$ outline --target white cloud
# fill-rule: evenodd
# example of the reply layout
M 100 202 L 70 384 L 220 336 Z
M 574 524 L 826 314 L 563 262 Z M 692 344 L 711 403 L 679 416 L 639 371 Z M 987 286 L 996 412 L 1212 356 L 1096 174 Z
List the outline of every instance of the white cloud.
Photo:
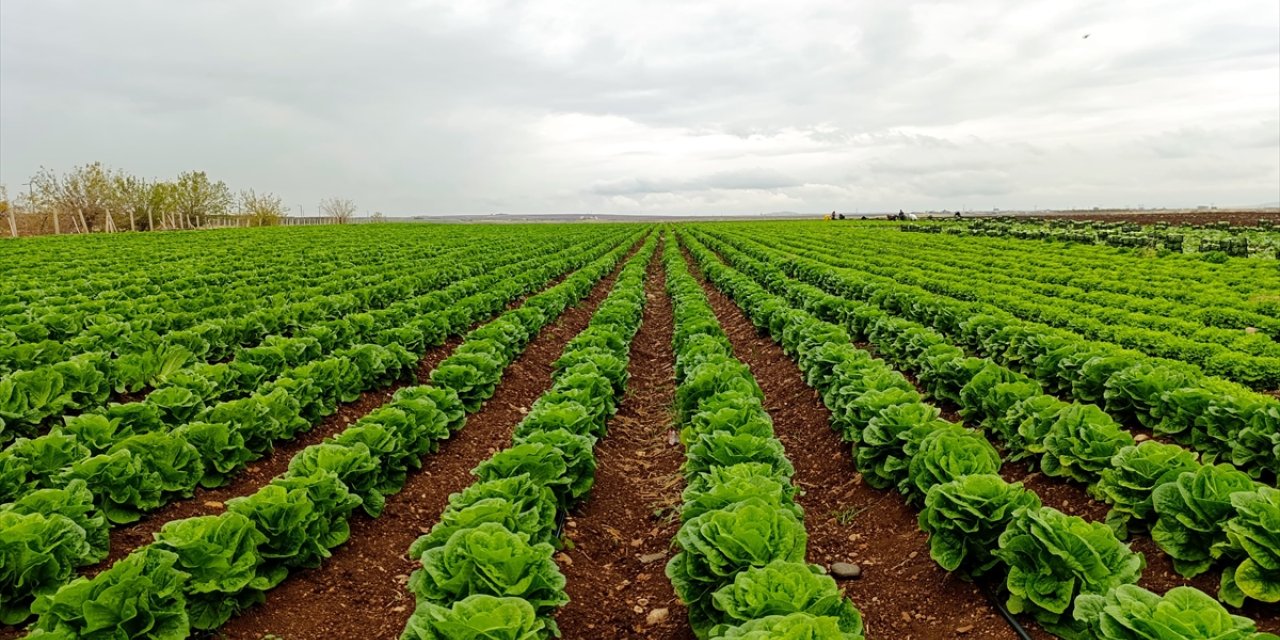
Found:
M 1253 0 L 1090 2 L 986 0 L 958 3 L 855 0 L 626 1 L 490 0 L 167 1 L 7 0 L 0 8 L 0 182 L 19 185 L 40 166 L 66 167 L 93 160 L 151 176 L 200 167 L 233 184 L 271 190 L 310 209 L 319 198 L 340 193 L 388 213 L 612 211 L 737 212 L 926 208 L 1258 203 L 1280 199 L 1280 6 Z

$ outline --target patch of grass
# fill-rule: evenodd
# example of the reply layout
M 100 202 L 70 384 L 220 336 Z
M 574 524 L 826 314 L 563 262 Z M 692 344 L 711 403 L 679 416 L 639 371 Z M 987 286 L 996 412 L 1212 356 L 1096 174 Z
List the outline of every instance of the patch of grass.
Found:
M 852 523 L 858 515 L 868 510 L 871 506 L 864 506 L 860 507 L 851 507 L 834 511 L 831 514 L 840 526 L 846 526 Z

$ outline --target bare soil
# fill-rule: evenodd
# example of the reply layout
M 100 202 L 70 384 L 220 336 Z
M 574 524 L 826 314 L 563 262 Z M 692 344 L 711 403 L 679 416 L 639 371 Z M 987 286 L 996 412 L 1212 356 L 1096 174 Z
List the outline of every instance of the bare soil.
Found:
M 704 280 L 690 259 L 690 267 L 702 282 L 719 320 L 730 338 L 736 356 L 747 364 L 763 389 L 776 432 L 797 472 L 793 479 L 802 492 L 796 499 L 804 509 L 809 561 L 827 567 L 834 562 L 852 562 L 862 567 L 862 578 L 842 582 L 842 587 L 864 615 L 869 640 L 902 640 L 956 638 L 1009 639 L 1017 637 L 975 585 L 962 581 L 942 569 L 930 558 L 926 535 L 917 527 L 917 515 L 896 492 L 879 491 L 863 483 L 854 463 L 851 450 L 830 427 L 830 415 L 817 392 L 806 385 L 798 367 L 771 338 L 759 335 L 747 317 L 734 303 Z
M 397 639 L 416 603 L 406 587 L 409 574 L 417 567 L 405 555 L 410 544 L 420 535 L 428 532 L 447 503 L 448 496 L 475 482 L 470 470 L 497 450 L 509 446 L 512 430 L 537 397 L 550 386 L 553 364 L 569 340 L 586 327 L 593 313 L 609 291 L 617 275 L 617 270 L 595 286 L 589 297 L 564 313 L 557 321 L 543 328 L 509 367 L 495 393 L 481 410 L 468 418 L 466 427 L 442 444 L 439 450 L 426 458 L 421 469 L 411 474 L 402 491 L 388 498 L 384 512 L 376 520 L 359 514 L 351 522 L 351 539 L 319 568 L 298 572 L 268 594 L 266 602 L 233 619 L 218 632 L 221 638 L 256 640 L 269 633 L 291 640 L 315 640 L 335 638 Z
M 689 640 L 693 637 L 687 622 L 687 615 L 664 572 L 672 552 L 671 543 L 679 524 L 678 513 L 684 483 L 680 468 L 684 458 L 682 446 L 670 439 L 674 423 L 672 411 L 675 390 L 672 305 L 665 292 L 665 277 L 658 251 L 647 272 L 644 320 L 631 345 L 628 392 L 610 423 L 608 435 L 596 447 L 598 467 L 591 498 L 567 522 L 566 537 L 573 545 L 564 552 L 570 562 L 560 562 L 571 601 L 556 615 L 566 640 L 598 640 L 621 638 L 645 638 L 655 640 Z

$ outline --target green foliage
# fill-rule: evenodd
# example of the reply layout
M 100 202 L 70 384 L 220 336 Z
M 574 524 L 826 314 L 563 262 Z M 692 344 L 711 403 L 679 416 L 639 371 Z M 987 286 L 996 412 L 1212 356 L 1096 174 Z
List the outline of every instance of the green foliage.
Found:
M 1208 570 L 1212 562 L 1212 550 L 1215 545 L 1227 541 L 1224 523 L 1236 513 L 1230 497 L 1233 493 L 1253 490 L 1255 485 L 1247 475 L 1226 464 L 1203 466 L 1192 472 L 1183 472 L 1175 480 L 1156 487 L 1152 500 L 1157 519 L 1151 531 L 1151 537 L 1161 549 L 1173 558 L 1175 570 L 1188 578 Z
M 83 481 L 96 492 L 96 498 L 107 520 L 116 524 L 123 524 L 137 521 L 144 512 L 157 508 L 164 503 L 164 477 L 159 473 L 150 470 L 146 464 L 146 459 L 126 447 L 109 453 L 94 456 L 77 462 L 59 476 L 60 482 Z
M 44 640 L 83 638 L 133 638 L 151 640 L 183 640 L 191 634 L 191 627 L 183 588 L 188 575 L 180 569 L 178 555 L 152 546 L 140 549 L 91 579 L 78 578 L 52 595 L 39 599 L 32 609 L 39 616 L 29 637 Z
M 1174 587 L 1162 597 L 1135 585 L 1122 585 L 1104 594 L 1089 594 L 1078 597 L 1074 612 L 1075 620 L 1083 624 L 1086 637 L 1102 640 L 1196 640 L 1206 638 L 1218 640 L 1263 640 L 1263 636 L 1257 633 L 1255 624 L 1247 618 L 1231 614 L 1213 598 L 1192 587 Z
M 776 560 L 803 562 L 807 539 L 802 523 L 793 511 L 771 505 L 759 498 L 739 502 L 725 508 L 705 513 L 684 523 L 677 534 L 676 541 L 681 550 L 667 565 L 666 573 L 681 600 L 690 605 L 690 620 L 696 629 L 708 626 L 713 622 L 710 611 L 711 594 L 732 581 L 736 574 L 751 567 L 762 567 Z
M 867 483 L 874 487 L 882 489 L 897 486 L 907 480 L 909 461 L 906 451 L 909 442 L 922 439 L 927 434 L 953 425 L 940 418 L 939 408 L 920 402 L 906 402 L 888 406 L 871 419 L 861 434 L 861 440 L 854 450 L 857 468 L 861 470 Z
M 1136 582 L 1145 564 L 1142 554 L 1134 552 L 1118 540 L 1106 525 L 1063 514 L 1050 507 L 1019 511 L 999 538 L 999 549 L 993 553 L 1009 567 L 1005 585 L 1009 591 L 1008 606 L 1013 613 L 1029 613 L 1050 631 L 1060 635 L 1078 632 L 1079 625 L 1070 618 L 1071 604 L 1081 594 L 1103 594 L 1117 586 Z
M 182 585 L 192 629 L 215 629 L 236 613 L 264 599 L 263 592 L 275 586 L 286 576 L 284 568 L 272 570 L 265 566 L 259 547 L 267 542 L 266 536 L 259 532 L 250 519 L 238 513 L 231 512 L 216 516 L 196 517 L 168 522 L 156 535 L 155 548 L 176 554 L 178 568 L 189 575 Z
M 549 621 L 538 617 L 535 609 L 527 600 L 517 597 L 496 597 L 485 594 L 475 594 L 454 602 L 449 606 L 441 606 L 430 601 L 421 601 L 408 622 L 400 640 L 535 640 L 546 637 L 550 632 Z
M 952 425 L 948 428 L 933 429 L 924 434 L 917 445 L 909 442 L 907 452 L 910 459 L 907 478 L 899 484 L 899 490 L 910 502 L 922 502 L 931 487 L 971 474 L 997 474 L 1001 465 L 999 453 L 981 434 Z
M 1112 457 L 1109 467 L 1103 469 L 1099 480 L 1091 491 L 1112 506 L 1106 521 L 1123 540 L 1135 525 L 1144 531 L 1154 519 L 1153 495 L 1157 487 L 1175 480 L 1184 472 L 1193 472 L 1200 466 L 1194 454 L 1178 446 L 1149 441 L 1134 446 L 1125 446 Z
M 363 442 L 346 445 L 334 443 L 323 443 L 305 448 L 291 459 L 286 477 L 308 477 L 325 471 L 334 473 L 352 494 L 360 498 L 362 507 L 368 515 L 375 517 L 380 514 L 385 504 L 385 498 L 378 488 L 380 480 L 380 462 Z
M 476 594 L 521 598 L 531 604 L 539 616 L 547 616 L 552 610 L 569 601 L 564 591 L 565 580 L 552 560 L 553 547 L 545 543 L 530 543 L 527 535 L 511 532 L 495 522 L 485 522 L 474 527 L 457 530 L 443 545 L 428 549 L 421 555 L 422 568 L 412 574 L 408 587 L 422 600 L 439 603 L 454 602 Z
M 718 624 L 710 633 L 711 637 L 721 636 L 728 628 L 770 616 L 806 613 L 813 616 L 834 618 L 839 621 L 839 631 L 860 638 L 864 629 L 861 614 L 837 587 L 835 580 L 825 574 L 820 566 L 779 560 L 760 567 L 754 567 L 738 573 L 731 583 L 714 592 L 712 596 Z
M 233 499 L 227 502 L 227 512 L 240 514 L 253 523 L 255 529 L 265 537 L 258 550 L 267 565 L 290 568 L 318 566 L 321 561 L 331 555 L 329 550 L 345 542 L 350 534 L 348 522 L 351 512 L 361 504 L 360 498 L 350 493 L 335 473 L 319 471 L 309 476 L 290 475 L 277 479 L 249 496 Z
M 467 412 L 476 412 L 492 394 L 498 377 L 503 369 L 504 363 L 492 354 L 475 351 L 467 353 L 456 353 L 445 360 L 432 371 L 431 378 L 434 384 L 454 391 L 462 401 Z
M 862 640 L 863 636 L 859 633 L 846 632 L 841 629 L 841 619 L 833 617 L 821 617 L 803 613 L 794 613 L 786 615 L 776 615 L 750 621 L 740 626 L 728 629 L 720 638 L 730 640 Z
M 920 528 L 929 535 L 931 557 L 946 571 L 956 571 L 967 577 L 981 576 L 992 570 L 1001 561 L 995 554 L 999 539 L 1009 523 L 1023 510 L 1041 508 L 1041 501 L 1035 493 L 1027 490 L 1019 483 L 1009 484 L 996 474 L 970 474 L 930 488 L 925 496 L 924 507 L 918 516 Z
M 727 466 L 741 463 L 758 462 L 770 465 L 777 475 L 789 478 L 795 472 L 781 444 L 776 438 L 755 436 L 748 433 L 736 434 L 725 431 L 718 431 L 708 434 L 700 435 L 686 447 L 686 460 L 683 467 L 686 477 L 704 473 L 717 466 Z
M 1219 598 L 1234 606 L 1242 606 L 1246 597 L 1266 603 L 1280 602 L 1280 490 L 1260 485 L 1253 491 L 1231 493 L 1230 499 L 1235 515 L 1225 523 L 1226 542 L 1220 542 L 1213 550 L 1215 556 L 1226 556 L 1229 562 L 1223 573 Z
M 21 623 L 30 615 L 32 602 L 36 597 L 52 593 L 70 578 L 75 567 L 94 553 L 85 537 L 85 532 L 74 520 L 57 514 L 25 513 L 14 510 L 0 511 L 0 622 L 9 625 Z
M 1093 404 L 1071 404 L 1056 414 L 1055 420 L 1039 444 L 1030 446 L 1031 451 L 1042 452 L 1041 468 L 1046 475 L 1065 477 L 1087 484 L 1095 483 L 1103 470 L 1109 468 L 1111 459 L 1121 448 L 1134 445 L 1133 437 L 1123 430 L 1105 413 Z
M 553 490 L 526 474 L 484 481 L 472 484 L 461 492 L 451 495 L 439 522 L 434 525 L 429 533 L 418 538 L 409 549 L 409 557 L 416 560 L 428 549 L 442 545 L 457 531 L 474 527 L 485 522 L 495 522 L 503 525 L 507 530 L 527 534 L 533 542 L 550 542 L 554 530 L 557 505 Z
M 803 515 L 800 507 L 791 500 L 795 490 L 786 477 L 778 474 L 769 464 L 754 462 L 712 466 L 706 473 L 701 474 L 687 486 L 683 493 L 682 521 L 689 521 L 707 512 L 725 508 L 737 503 L 754 498 L 762 499 L 766 502 L 790 509 L 799 517 Z
M 36 490 L 8 504 L 0 505 L 0 513 L 57 515 L 69 519 L 82 530 L 90 551 L 78 560 L 79 565 L 97 562 L 105 558 L 108 552 L 108 525 L 105 518 L 94 504 L 94 496 L 83 481 L 73 480 L 64 487 Z
M 746 365 L 726 357 L 718 357 L 706 361 L 688 371 L 686 376 L 676 390 L 676 405 L 681 416 L 688 417 L 694 413 L 704 399 L 729 391 L 736 391 L 763 400 L 763 395 Z

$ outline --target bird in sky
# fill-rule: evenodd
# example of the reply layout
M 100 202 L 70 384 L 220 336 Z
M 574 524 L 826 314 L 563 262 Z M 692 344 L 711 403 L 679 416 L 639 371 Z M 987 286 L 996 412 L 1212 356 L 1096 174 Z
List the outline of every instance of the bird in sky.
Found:
M 1089 33 L 1087 33 L 1082 36 L 1082 39 L 1087 39 L 1089 38 L 1091 34 Z

